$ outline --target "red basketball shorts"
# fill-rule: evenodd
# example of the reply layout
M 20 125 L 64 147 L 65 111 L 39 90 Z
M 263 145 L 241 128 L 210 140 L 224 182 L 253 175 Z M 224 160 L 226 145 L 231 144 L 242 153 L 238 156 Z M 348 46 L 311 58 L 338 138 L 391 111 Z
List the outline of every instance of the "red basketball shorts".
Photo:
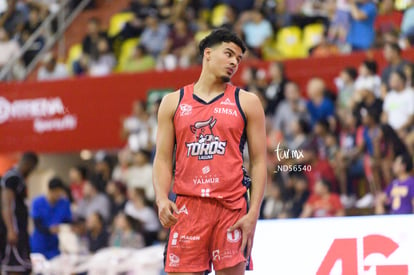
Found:
M 237 229 L 232 232 L 228 232 L 228 228 L 247 213 L 247 204 L 241 209 L 232 210 L 223 207 L 221 203 L 215 199 L 192 197 L 178 196 L 176 202 L 179 211 L 178 218 L 178 222 L 171 228 L 165 255 L 165 272 L 198 272 L 211 271 L 211 264 L 213 264 L 215 270 L 219 270 L 231 267 L 243 262 L 248 262 L 241 251 L 242 238 L 242 234 L 241 230 Z

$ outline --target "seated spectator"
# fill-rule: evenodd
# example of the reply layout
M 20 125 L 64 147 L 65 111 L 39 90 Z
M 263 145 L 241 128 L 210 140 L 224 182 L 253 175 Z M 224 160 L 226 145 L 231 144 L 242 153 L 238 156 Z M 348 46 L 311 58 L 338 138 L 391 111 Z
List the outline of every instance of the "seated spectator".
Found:
M 406 83 L 407 79 L 404 73 L 400 71 L 394 71 L 390 77 L 390 85 L 391 91 L 385 96 L 383 108 L 384 111 L 383 116 L 383 122 L 389 124 L 394 130 L 398 132 L 404 137 L 414 122 L 414 91 L 406 88 Z
M 276 111 L 276 113 L 273 117 L 273 127 L 274 131 L 282 132 L 287 142 L 293 141 L 294 136 L 291 127 L 292 122 L 300 119 L 301 118 L 306 119 L 308 115 L 306 111 L 306 102 L 301 96 L 300 92 L 299 87 L 296 83 L 292 82 L 288 82 L 286 85 L 285 90 L 286 99 L 282 101 Z
M 341 53 L 339 47 L 335 44 L 327 40 L 325 36 L 321 36 L 321 39 L 319 43 L 315 46 L 309 50 L 310 56 L 315 57 L 326 57 L 334 55 L 337 55 Z
M 393 164 L 393 172 L 396 178 L 389 184 L 384 193 L 382 193 L 377 202 L 376 207 L 376 214 L 384 214 L 388 212 L 391 214 L 414 214 L 414 178 L 411 174 L 413 166 L 412 160 L 412 156 L 406 153 L 397 156 Z
M 89 252 L 94 253 L 103 248 L 107 247 L 109 242 L 109 234 L 107 230 L 106 231 L 105 221 L 102 215 L 97 212 L 92 212 L 87 218 L 86 222 L 87 234 Z
M 291 181 L 292 187 L 293 192 L 285 204 L 285 211 L 278 217 L 283 218 L 298 218 L 303 211 L 304 206 L 309 197 L 310 193 L 306 176 L 301 173 L 291 173 L 289 176 L 289 180 Z
M 132 164 L 128 170 L 126 179 L 127 187 L 130 189 L 141 188 L 145 190 L 146 198 L 147 200 L 152 202 L 155 200 L 155 196 L 153 187 L 152 182 L 152 166 L 150 162 L 151 155 L 151 151 L 142 149 L 134 154 Z
M 106 38 L 99 38 L 97 42 L 97 52 L 96 56 L 91 58 L 89 65 L 89 76 L 103 76 L 107 75 L 111 73 L 115 67 L 117 63 L 116 59 L 113 53 L 111 52 L 110 47 Z
M 371 0 L 356 0 L 354 1 L 349 1 L 351 18 L 350 23 L 350 27 L 349 32 L 347 37 L 347 41 L 351 46 L 353 51 L 366 50 L 370 48 L 373 45 L 375 37 L 374 23 L 377 15 L 377 11 L 376 4 Z
M 383 109 L 383 101 L 374 94 L 374 86 L 369 87 L 368 85 L 361 89 L 355 92 L 353 100 L 351 107 L 352 107 L 352 111 L 356 119 L 356 122 L 358 126 L 362 124 L 362 111 L 365 110 L 371 113 L 375 117 L 380 117 Z
M 106 189 L 106 194 L 108 195 L 110 202 L 111 206 L 110 213 L 110 221 L 112 222 L 115 216 L 117 215 L 124 210 L 127 200 L 127 189 L 125 184 L 121 182 L 117 181 L 110 181 L 107 186 Z
M 17 0 L 7 0 L 7 7 L 6 11 L 2 14 L 0 16 L 0 26 L 3 27 L 10 36 L 10 38 L 14 38 L 15 36 L 16 35 L 20 33 L 26 20 L 26 17 L 24 13 L 22 8 L 19 8 L 19 4 Z
M 185 19 L 181 18 L 174 22 L 173 27 L 169 34 L 164 48 L 161 54 L 162 61 L 165 68 L 171 70 L 177 67 L 183 68 L 187 68 L 194 59 L 197 54 L 196 47 L 197 46 L 193 43 L 194 39 L 193 38 L 194 36 L 189 27 Z M 171 64 L 167 64 L 168 59 L 171 59 Z
M 337 104 L 338 114 L 340 118 L 341 116 L 351 108 L 351 103 L 355 88 L 355 81 L 357 77 L 357 70 L 353 67 L 345 67 L 340 73 L 339 77 L 335 78 L 335 83 L 337 90 Z
M 66 68 L 66 65 L 57 61 L 57 59 L 54 54 L 50 53 L 49 53 L 47 54 L 46 54 L 43 60 L 43 64 L 40 68 L 37 75 L 37 80 L 42 81 L 48 81 L 64 79 L 68 77 L 69 77 L 69 75 Z
M 133 218 L 137 220 L 142 224 L 145 240 L 146 245 L 152 245 L 158 238 L 158 233 L 161 228 L 157 215 L 154 209 L 146 204 L 145 195 L 145 190 L 141 188 L 134 189 L 129 189 L 129 195 L 130 199 L 127 203 L 125 207 L 125 213 Z
M 93 59 L 97 59 L 99 55 L 98 42 L 99 44 L 100 39 L 108 39 L 106 32 L 102 30 L 101 23 L 99 19 L 94 17 L 88 20 L 87 27 L 87 33 L 85 37 L 83 38 L 82 43 L 82 49 L 83 53 L 87 55 L 91 58 Z M 111 46 L 109 43 L 109 48 L 111 48 Z
M 409 40 L 411 45 L 413 45 L 414 39 L 414 1 L 411 0 L 409 6 L 404 12 L 403 18 L 401 24 L 401 35 Z
M 5 65 L 6 65 L 8 61 L 14 57 L 19 55 L 20 51 L 20 47 L 17 41 L 8 39 L 10 38 L 7 32 L 4 28 L 0 27 L 0 68 Z
M 121 131 L 121 138 L 127 139 L 127 143 L 128 149 L 133 152 L 137 152 L 141 149 L 145 149 L 150 148 L 150 138 L 148 120 L 148 115 L 146 111 L 146 105 L 144 101 L 137 100 L 133 102 L 132 109 L 132 114 L 128 117 L 124 119 Z
M 380 90 L 381 80 L 380 78 L 377 74 L 377 63 L 374 61 L 368 60 L 364 60 L 360 65 L 358 70 L 359 74 L 355 82 L 355 89 L 357 93 L 361 90 L 368 90 L 374 93 L 377 98 L 380 98 Z
M 276 182 L 273 182 L 267 185 L 267 195 L 264 199 L 263 206 L 263 212 L 262 214 L 264 219 L 275 219 L 279 217 L 283 212 L 284 208 L 284 203 L 283 199 L 280 185 Z
M 122 71 L 125 72 L 143 72 L 152 70 L 156 68 L 156 62 L 153 56 L 149 54 L 148 53 L 146 49 L 143 45 L 138 45 L 134 50 L 131 57 L 129 58 L 123 66 Z
M 168 26 L 160 21 L 157 14 L 153 14 L 146 17 L 145 22 L 145 28 L 141 36 L 140 41 L 140 45 L 143 45 L 154 58 L 157 58 L 160 53 L 165 49 L 166 43 L 168 36 L 169 31 Z
M 83 198 L 83 193 L 84 185 L 86 184 L 88 176 L 88 171 L 86 167 L 84 166 L 79 165 L 71 168 L 70 167 L 69 174 L 70 186 L 71 194 L 75 202 L 75 203 L 79 203 Z
M 253 10 L 252 11 L 244 13 L 242 18 L 240 19 L 242 23 L 243 27 L 243 31 L 245 36 L 245 40 L 247 45 L 257 56 L 261 56 L 260 49 L 264 45 L 265 41 L 271 37 L 273 33 L 272 27 L 270 23 L 259 10 Z
M 277 109 L 280 102 L 285 99 L 285 87 L 288 82 L 285 73 L 284 67 L 282 63 L 278 62 L 273 62 L 269 64 L 268 73 L 270 78 L 270 82 L 268 86 L 267 86 L 265 90 L 264 95 L 268 103 L 265 111 L 266 115 L 274 115 Z
M 42 19 L 40 16 L 40 12 L 38 8 L 32 7 L 30 10 L 29 17 L 28 21 L 24 24 L 20 38 L 19 43 L 23 46 L 29 38 L 37 29 L 42 23 Z M 40 35 L 35 41 L 33 45 L 26 52 L 23 57 L 24 64 L 27 66 L 40 51 L 45 44 L 46 40 L 44 36 Z
M 76 210 L 76 214 L 77 218 L 82 218 L 86 219 L 94 213 L 99 213 L 105 221 L 108 221 L 110 217 L 110 203 L 106 195 L 103 194 L 98 191 L 96 184 L 89 181 L 87 181 L 84 186 L 83 192 L 84 198 L 80 201 Z
M 344 216 L 345 212 L 338 195 L 331 192 L 331 185 L 328 181 L 324 180 L 318 180 L 315 186 L 315 193 L 310 196 L 304 207 L 303 211 L 300 216 L 301 218 L 316 217 L 325 217 Z
M 132 159 L 132 152 L 126 148 L 119 150 L 118 154 L 117 155 L 118 159 L 118 163 L 117 164 L 114 168 L 112 174 L 112 180 L 116 181 L 125 182 L 126 182 L 129 167 L 130 167 Z
M 403 59 L 401 55 L 401 49 L 397 43 L 387 43 L 384 45 L 383 54 L 385 60 L 386 60 L 387 64 L 386 66 L 383 70 L 381 74 L 381 78 L 382 82 L 386 84 L 389 89 L 389 80 L 390 76 L 393 71 L 398 70 L 403 71 L 404 66 L 408 63 L 408 61 Z
M 105 192 L 107 183 L 111 180 L 112 175 L 114 166 L 115 164 L 115 160 L 112 156 L 108 154 L 103 151 L 100 151 L 96 153 L 95 158 L 95 164 L 93 173 L 92 178 L 93 182 L 97 185 L 98 191 L 103 193 Z
M 109 245 L 114 247 L 129 248 L 139 249 L 145 247 L 145 243 L 143 235 L 134 227 L 134 223 L 138 223 L 133 218 L 129 216 L 122 212 L 116 215 L 114 222 L 114 228 L 112 233 L 110 237 Z
M 324 120 L 328 120 L 331 124 L 335 113 L 335 108 L 333 103 L 325 94 L 325 83 L 322 79 L 318 78 L 313 78 L 308 81 L 307 88 L 307 94 L 309 98 L 306 106 L 310 116 L 312 128 L 316 123 L 317 121 Z
M 59 247 L 59 241 L 57 235 L 59 231 L 59 225 L 65 223 L 71 223 L 72 217 L 69 201 L 64 197 L 65 191 L 65 187 L 62 181 L 58 178 L 54 178 L 49 181 L 47 195 L 36 197 L 33 201 L 31 209 L 31 216 L 34 222 L 34 231 L 31 237 L 31 251 L 34 253 L 42 253 L 48 260 L 60 254 Z

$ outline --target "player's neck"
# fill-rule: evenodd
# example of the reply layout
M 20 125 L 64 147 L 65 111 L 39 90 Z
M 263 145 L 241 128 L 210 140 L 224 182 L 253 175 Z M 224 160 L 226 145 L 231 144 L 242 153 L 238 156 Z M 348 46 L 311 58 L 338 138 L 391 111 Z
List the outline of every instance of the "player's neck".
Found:
M 409 174 L 407 173 L 403 173 L 399 175 L 398 178 L 399 181 L 405 181 L 409 176 Z
M 217 95 L 223 93 L 225 90 L 227 83 L 223 82 L 221 79 L 210 73 L 208 73 L 202 72 L 199 79 L 198 80 L 195 84 L 194 87 L 194 94 L 208 97 Z

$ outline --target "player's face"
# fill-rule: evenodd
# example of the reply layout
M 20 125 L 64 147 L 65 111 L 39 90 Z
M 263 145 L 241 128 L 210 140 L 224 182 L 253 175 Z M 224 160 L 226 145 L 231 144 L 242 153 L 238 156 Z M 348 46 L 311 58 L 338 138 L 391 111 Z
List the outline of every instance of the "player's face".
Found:
M 232 76 L 237 72 L 238 66 L 242 59 L 243 54 L 241 48 L 232 42 L 224 42 L 219 45 L 214 47 L 208 54 L 208 58 L 210 67 L 213 72 L 225 82 L 229 82 Z

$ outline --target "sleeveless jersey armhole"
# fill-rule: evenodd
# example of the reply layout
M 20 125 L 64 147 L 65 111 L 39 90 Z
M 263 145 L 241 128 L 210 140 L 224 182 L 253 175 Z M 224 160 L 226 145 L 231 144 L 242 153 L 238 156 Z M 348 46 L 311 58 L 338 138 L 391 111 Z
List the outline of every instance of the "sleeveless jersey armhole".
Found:
M 176 109 L 173 116 L 173 121 L 175 117 L 181 101 L 183 99 L 184 95 L 184 88 L 181 88 L 180 91 L 180 95 L 178 103 L 176 107 Z
M 241 106 L 239 96 L 240 92 L 240 88 L 236 88 L 235 93 L 235 98 L 236 104 L 240 113 L 241 114 L 244 121 L 245 127 L 246 129 L 247 121 L 247 120 L 244 112 Z

